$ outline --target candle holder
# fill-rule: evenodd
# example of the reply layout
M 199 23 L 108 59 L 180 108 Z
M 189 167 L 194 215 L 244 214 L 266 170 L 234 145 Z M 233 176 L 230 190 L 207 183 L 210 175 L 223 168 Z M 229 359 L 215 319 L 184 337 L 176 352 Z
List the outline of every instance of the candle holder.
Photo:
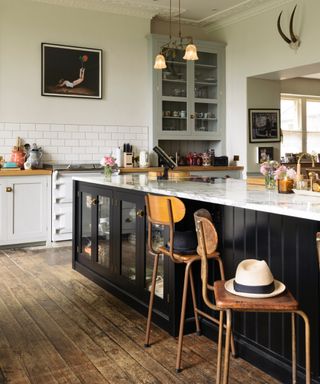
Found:
M 279 179 L 278 182 L 278 192 L 286 194 L 293 193 L 294 180 L 286 178 L 284 179 Z

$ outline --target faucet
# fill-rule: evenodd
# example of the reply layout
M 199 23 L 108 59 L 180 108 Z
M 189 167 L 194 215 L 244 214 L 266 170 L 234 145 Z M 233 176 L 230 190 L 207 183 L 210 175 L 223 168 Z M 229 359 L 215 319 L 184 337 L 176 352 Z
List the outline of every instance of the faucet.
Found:
M 301 165 L 300 163 L 302 158 L 307 156 L 311 157 L 312 164 L 312 168 L 316 167 L 315 166 L 315 155 L 309 154 L 311 153 L 303 152 L 303 154 L 302 152 L 298 158 L 297 167 L 297 171 L 296 180 L 299 181 L 304 178 L 301 175 Z
M 307 156 L 311 157 L 312 165 L 313 169 L 315 166 L 315 156 L 317 156 L 306 152 L 303 152 L 298 158 L 298 163 L 296 164 L 300 164 L 301 160 L 303 157 L 307 157 Z

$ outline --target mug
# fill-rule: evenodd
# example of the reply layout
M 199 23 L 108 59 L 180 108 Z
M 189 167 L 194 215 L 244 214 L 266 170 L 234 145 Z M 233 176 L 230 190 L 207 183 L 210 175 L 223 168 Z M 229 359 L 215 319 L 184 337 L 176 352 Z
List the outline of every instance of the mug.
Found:
M 182 118 L 186 118 L 186 110 L 185 112 L 184 110 L 180 112 L 180 117 Z

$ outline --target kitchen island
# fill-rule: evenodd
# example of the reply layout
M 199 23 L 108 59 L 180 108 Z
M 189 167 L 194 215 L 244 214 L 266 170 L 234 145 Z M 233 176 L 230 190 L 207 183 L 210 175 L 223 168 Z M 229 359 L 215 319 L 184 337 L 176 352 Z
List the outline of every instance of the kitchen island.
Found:
M 146 251 L 146 228 L 144 194 L 151 193 L 176 196 L 183 199 L 187 207 L 187 216 L 178 226 L 187 230 L 193 227 L 193 212 L 202 207 L 207 208 L 212 214 L 219 236 L 219 248 L 224 262 L 227 278 L 233 277 L 238 263 L 245 258 L 265 259 L 270 266 L 275 278 L 283 281 L 299 301 L 302 309 L 309 315 L 311 330 L 311 360 L 314 383 L 320 383 L 319 370 L 319 272 L 316 248 L 316 234 L 320 229 L 320 198 L 294 195 L 282 195 L 259 186 L 248 186 L 245 181 L 229 179 L 225 180 L 196 177 L 180 181 L 149 181 L 146 175 L 114 176 L 107 181 L 103 176 L 83 179 L 79 175 L 74 182 L 74 202 L 73 267 L 144 314 L 147 310 L 152 266 L 152 258 Z M 290 317 L 276 314 L 252 314 L 235 313 L 233 325 L 239 355 L 286 383 L 290 381 L 291 346 L 290 341 Z M 157 283 L 154 321 L 173 335 L 177 335 L 183 277 L 183 266 L 175 265 L 166 258 L 161 261 Z M 303 325 L 298 321 L 298 351 L 299 377 L 303 379 Z M 217 329 L 210 323 L 202 318 L 202 330 L 205 335 L 215 338 Z M 194 324 L 191 305 L 187 311 L 186 332 L 194 331 Z M 160 244 L 167 236 L 161 228 L 155 228 L 153 241 Z M 197 296 L 201 303 L 199 266 L 196 266 Z M 211 276 L 218 278 L 212 265 Z M 202 303 L 202 309 L 208 311 Z

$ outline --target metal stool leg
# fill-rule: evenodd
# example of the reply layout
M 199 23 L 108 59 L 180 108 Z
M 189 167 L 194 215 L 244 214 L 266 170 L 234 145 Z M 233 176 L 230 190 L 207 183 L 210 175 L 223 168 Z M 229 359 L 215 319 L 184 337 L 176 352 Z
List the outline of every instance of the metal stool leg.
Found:
M 227 311 L 226 309 L 227 320 L 226 327 L 227 327 L 226 331 L 225 346 L 224 367 L 223 378 L 223 384 L 228 384 L 229 367 L 230 357 L 230 347 L 231 327 L 231 317 L 232 313 L 230 309 L 228 309 Z
M 189 275 L 190 279 L 190 282 L 192 297 L 194 312 L 194 314 L 196 326 L 196 331 L 198 335 L 201 335 L 198 312 L 197 311 L 198 307 L 197 306 L 196 295 L 195 291 L 194 282 L 192 270 L 192 266 L 190 265 Z
M 150 339 L 150 334 L 151 324 L 152 314 L 154 299 L 155 290 L 158 267 L 159 255 L 158 253 L 155 255 L 153 273 L 152 278 L 152 282 L 150 294 L 149 304 L 148 311 L 148 315 L 146 333 L 145 342 L 144 346 L 146 347 L 150 347 L 149 341 Z
M 311 382 L 311 374 L 310 355 L 310 325 L 308 317 L 304 312 L 300 310 L 301 311 L 296 311 L 297 314 L 303 318 L 305 325 L 305 356 L 306 376 L 306 384 L 310 384 Z
M 219 327 L 218 342 L 217 361 L 217 362 L 216 383 L 219 384 L 221 381 L 221 372 L 222 354 L 222 345 L 223 337 L 222 339 L 223 334 L 223 330 L 224 326 L 223 325 L 224 315 L 224 311 L 220 311 L 219 316 Z
M 185 320 L 186 304 L 188 285 L 189 272 L 191 264 L 187 262 L 185 270 L 183 292 L 181 308 L 180 323 L 179 330 L 178 347 L 176 363 L 176 371 L 178 374 L 181 370 L 181 357 L 183 344 L 184 324 Z
M 296 339 L 295 320 L 295 313 L 291 313 L 291 319 L 292 335 L 291 333 L 292 341 L 292 383 L 295 384 L 297 383 L 297 373 L 296 354 Z

